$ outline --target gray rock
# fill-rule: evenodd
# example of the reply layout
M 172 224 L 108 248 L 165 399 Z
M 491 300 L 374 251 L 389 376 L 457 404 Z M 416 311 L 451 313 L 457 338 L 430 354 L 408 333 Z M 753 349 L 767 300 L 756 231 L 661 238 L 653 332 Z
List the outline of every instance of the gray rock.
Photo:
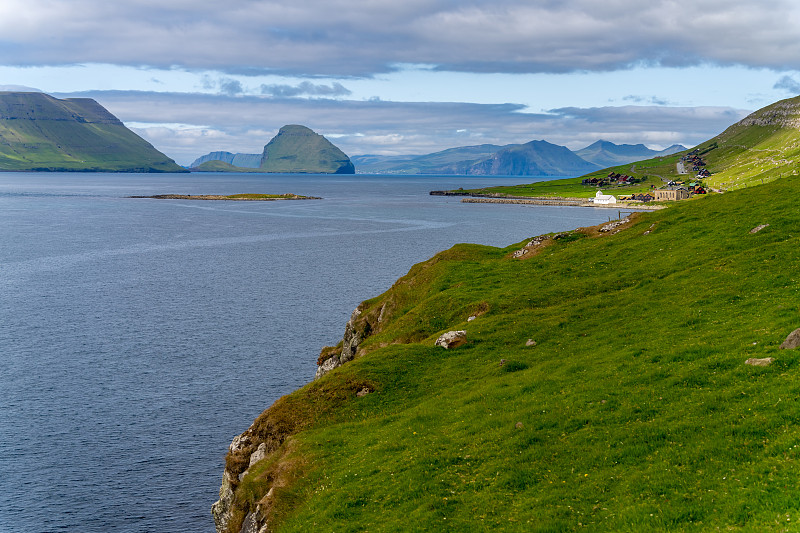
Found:
M 536 341 L 532 339 L 528 339 L 526 342 L 526 346 L 530 347 L 531 346 L 536 346 Z
M 746 360 L 745 363 L 746 365 L 757 366 L 768 366 L 775 360 L 771 356 L 766 358 L 751 358 Z
M 781 349 L 794 349 L 800 347 L 800 327 L 791 332 L 780 346 Z
M 446 349 L 456 348 L 466 343 L 466 330 L 458 330 L 456 331 L 451 331 L 443 334 L 436 340 L 435 345 L 440 346 Z
M 338 357 L 334 355 L 323 362 L 323 364 L 318 366 L 314 378 L 315 380 L 320 378 L 335 368 L 342 365 Z
M 267 453 L 267 447 L 266 443 L 262 442 L 258 447 L 255 452 L 252 453 L 250 457 L 249 464 L 248 468 L 253 466 L 256 463 L 260 461 L 266 457 Z
M 365 387 L 364 387 L 356 393 L 357 398 L 358 397 L 361 397 L 366 396 L 366 395 L 371 393 L 372 392 L 369 388 Z
M 259 533 L 259 523 L 257 513 L 251 512 L 246 515 L 241 528 L 240 533 Z
M 343 345 L 341 354 L 338 361 L 343 364 L 352 360 L 355 356 L 358 347 L 362 339 L 360 332 L 356 331 L 355 322 L 361 314 L 360 309 L 355 309 L 347 323 L 343 339 Z
M 219 491 L 219 500 L 212 505 L 211 512 L 214 520 L 217 533 L 227 532 L 228 524 L 231 518 L 231 509 L 234 499 L 234 492 L 229 473 L 226 469 L 223 474 L 223 481 Z
M 769 224 L 762 224 L 760 225 L 755 227 L 749 231 L 750 234 L 754 234 L 766 228 L 767 227 L 769 227 Z
M 599 230 L 601 232 L 609 232 L 628 222 L 630 218 L 626 217 L 619 220 L 611 222 L 602 226 Z

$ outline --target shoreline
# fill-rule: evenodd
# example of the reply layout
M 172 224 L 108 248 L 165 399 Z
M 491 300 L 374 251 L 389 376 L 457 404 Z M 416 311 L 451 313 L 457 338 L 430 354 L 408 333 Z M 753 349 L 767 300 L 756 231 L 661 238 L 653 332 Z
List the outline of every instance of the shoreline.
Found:
M 526 204 L 531 205 L 585 207 L 598 208 L 633 209 L 647 211 L 654 211 L 667 208 L 661 205 L 631 204 L 625 203 L 603 204 L 595 204 L 588 199 L 567 198 L 472 198 L 462 198 L 461 203 L 483 203 L 506 204 Z

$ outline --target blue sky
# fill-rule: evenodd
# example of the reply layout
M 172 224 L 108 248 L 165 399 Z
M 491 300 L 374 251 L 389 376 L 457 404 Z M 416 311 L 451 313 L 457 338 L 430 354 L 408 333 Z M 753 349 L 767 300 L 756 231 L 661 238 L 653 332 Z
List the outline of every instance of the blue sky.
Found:
M 0 89 L 37 89 L 59 97 L 86 96 L 94 98 L 164 153 L 183 165 L 212 150 L 258 153 L 283 124 L 299 123 L 327 136 L 350 155 L 424 153 L 466 144 L 505 144 L 541 139 L 579 149 L 601 138 L 620 143 L 642 143 L 661 148 L 677 143 L 689 146 L 711 137 L 755 109 L 800 93 L 800 3 L 794 1 L 684 0 L 645 2 L 630 0 L 494 0 L 490 1 L 418 0 L 308 0 L 292 3 L 257 0 L 173 0 L 164 3 L 153 0 L 4 0 L 0 6 Z

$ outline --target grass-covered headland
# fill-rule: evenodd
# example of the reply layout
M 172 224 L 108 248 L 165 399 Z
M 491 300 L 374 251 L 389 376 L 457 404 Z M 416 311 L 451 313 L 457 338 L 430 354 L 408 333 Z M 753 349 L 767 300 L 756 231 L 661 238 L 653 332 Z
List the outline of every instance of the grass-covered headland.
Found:
M 163 199 L 168 199 L 173 200 L 177 199 L 188 200 L 216 200 L 239 201 L 260 201 L 293 200 L 320 199 L 319 197 L 305 196 L 290 193 L 282 194 L 243 193 L 242 193 L 229 195 L 196 195 L 174 194 L 163 194 L 148 196 L 130 196 L 130 198 Z
M 222 528 L 239 532 L 243 522 L 265 524 L 274 531 L 536 531 L 798 531 L 800 524 L 800 350 L 779 350 L 779 345 L 800 323 L 800 178 L 786 177 L 772 183 L 677 204 L 666 210 L 640 214 L 613 231 L 579 230 L 530 246 L 527 255 L 513 257 L 534 235 L 504 249 L 462 244 L 419 264 L 382 295 L 363 303 L 353 325 L 361 338 L 355 359 L 278 401 L 255 421 L 226 458 L 232 510 Z M 439 334 L 466 329 L 467 344 L 447 350 L 433 345 Z M 745 365 L 747 359 L 772 357 L 769 366 Z M 249 467 L 251 455 L 259 449 L 267 457 Z M 337 350 L 325 349 L 321 359 Z

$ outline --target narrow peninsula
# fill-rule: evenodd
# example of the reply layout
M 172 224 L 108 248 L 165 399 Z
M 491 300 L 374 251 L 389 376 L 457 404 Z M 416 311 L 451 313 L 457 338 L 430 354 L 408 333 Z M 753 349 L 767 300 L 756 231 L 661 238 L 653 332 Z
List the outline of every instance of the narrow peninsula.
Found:
M 200 195 L 178 194 L 164 194 L 145 196 L 130 196 L 127 198 L 161 199 L 176 200 L 212 200 L 235 201 L 267 201 L 290 200 L 317 200 L 322 198 L 311 196 L 305 196 L 294 194 L 270 194 L 248 193 L 224 195 Z

